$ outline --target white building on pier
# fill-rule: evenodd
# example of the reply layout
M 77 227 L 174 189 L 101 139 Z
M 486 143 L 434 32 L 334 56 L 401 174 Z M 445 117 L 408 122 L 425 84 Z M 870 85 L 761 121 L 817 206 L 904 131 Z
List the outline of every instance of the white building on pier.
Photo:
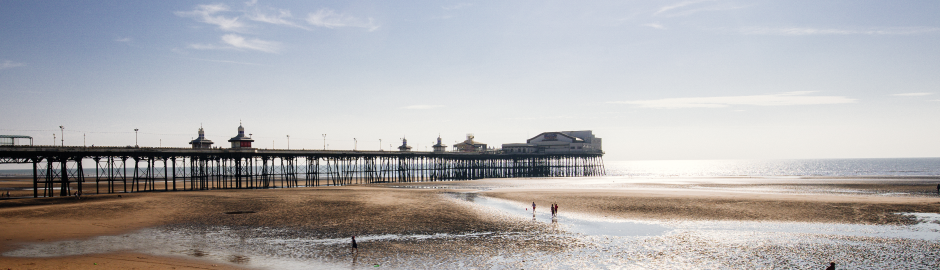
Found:
M 595 137 L 591 130 L 584 130 L 582 131 L 572 131 L 544 132 L 527 140 L 526 143 L 511 143 L 502 145 L 502 152 L 507 153 L 602 153 L 602 139 Z

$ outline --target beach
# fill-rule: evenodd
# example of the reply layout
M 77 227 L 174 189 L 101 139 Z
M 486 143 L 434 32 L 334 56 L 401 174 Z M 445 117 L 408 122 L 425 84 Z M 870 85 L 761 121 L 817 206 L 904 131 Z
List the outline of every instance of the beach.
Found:
M 653 228 L 651 234 L 623 234 L 624 244 L 660 238 L 658 245 L 680 247 L 669 239 L 688 232 L 687 224 L 738 224 L 741 228 L 766 223 L 784 227 L 819 226 L 866 226 L 864 230 L 917 225 L 924 222 L 911 213 L 940 214 L 940 196 L 935 195 L 937 178 L 736 178 L 638 179 L 623 177 L 590 178 L 488 179 L 465 181 L 378 184 L 309 188 L 132 193 L 89 195 L 80 200 L 70 197 L 0 200 L 1 266 L 12 269 L 42 269 L 46 268 L 93 269 L 105 264 L 114 268 L 160 269 L 297 268 L 313 265 L 325 268 L 345 267 L 430 268 L 442 266 L 575 268 L 589 258 L 603 233 L 578 233 L 577 228 L 585 220 L 599 220 L 592 225 L 618 221 L 625 228 Z M 912 246 L 925 249 L 940 247 L 939 232 L 927 230 L 926 234 L 908 239 L 903 236 L 851 241 L 888 242 L 887 246 Z M 636 259 L 648 255 L 634 254 L 599 266 L 645 267 L 677 262 L 650 254 L 646 261 Z M 351 235 L 361 239 L 359 253 L 350 253 L 348 241 Z M 560 215 L 556 220 L 546 216 L 549 204 L 558 203 Z M 733 263 L 732 259 L 695 258 L 687 260 L 705 260 L 709 263 Z M 925 261 L 907 262 L 937 266 L 936 254 Z M 539 206 L 530 218 L 518 213 L 530 213 L 533 200 Z M 826 253 L 819 253 L 819 265 L 838 258 L 824 259 Z M 740 256 L 764 256 L 749 251 Z M 567 254 L 567 258 L 555 258 L 553 254 Z M 474 260 L 496 256 L 500 260 Z

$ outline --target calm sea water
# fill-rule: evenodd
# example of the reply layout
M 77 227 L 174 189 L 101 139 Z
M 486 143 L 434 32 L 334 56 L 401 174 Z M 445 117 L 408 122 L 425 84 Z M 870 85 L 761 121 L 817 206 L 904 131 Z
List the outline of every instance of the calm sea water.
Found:
M 606 161 L 605 166 L 609 176 L 660 177 L 710 177 L 733 176 L 827 176 L 831 177 L 872 176 L 940 176 L 940 158 L 879 158 L 875 159 L 803 159 L 781 160 L 666 160 L 644 161 Z
M 779 160 L 648 160 L 626 161 L 605 161 L 605 167 L 609 176 L 655 177 L 711 177 L 734 176 L 828 176 L 832 177 L 853 176 L 940 176 L 940 158 L 874 158 L 870 159 L 801 159 Z M 12 166 L 25 166 L 21 164 L 0 164 L 0 176 L 25 176 L 33 174 L 31 169 L 20 169 Z M 93 175 L 94 169 L 86 169 L 86 174 Z

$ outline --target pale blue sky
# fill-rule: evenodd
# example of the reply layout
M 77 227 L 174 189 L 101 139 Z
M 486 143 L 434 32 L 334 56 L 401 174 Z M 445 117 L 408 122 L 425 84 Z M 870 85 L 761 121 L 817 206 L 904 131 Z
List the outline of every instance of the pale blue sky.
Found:
M 359 149 L 377 149 L 381 138 L 385 149 L 403 136 L 422 151 L 440 134 L 448 144 L 463 139 L 467 132 L 492 145 L 522 141 L 543 131 L 592 129 L 603 140 L 608 160 L 641 159 L 859 158 L 868 157 L 940 157 L 940 1 L 465 1 L 113 1 L 0 1 L 0 134 L 31 135 L 41 144 L 50 144 L 60 125 L 65 125 L 65 145 L 81 145 L 83 133 L 89 145 L 133 145 L 135 128 L 140 128 L 140 146 L 186 146 L 201 124 L 210 138 L 221 144 L 234 135 L 240 119 L 260 148 L 286 147 L 288 134 L 292 148 L 322 148 L 324 132 L 331 148 L 352 148 L 356 137 Z

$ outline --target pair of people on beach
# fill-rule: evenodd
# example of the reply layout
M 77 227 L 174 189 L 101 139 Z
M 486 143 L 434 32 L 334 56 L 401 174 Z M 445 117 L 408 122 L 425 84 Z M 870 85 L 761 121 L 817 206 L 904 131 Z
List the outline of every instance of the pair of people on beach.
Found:
M 550 206 L 552 218 L 557 216 L 558 206 L 556 203 L 554 203 Z M 536 211 L 536 204 L 534 201 L 532 204 L 533 211 L 533 215 Z

